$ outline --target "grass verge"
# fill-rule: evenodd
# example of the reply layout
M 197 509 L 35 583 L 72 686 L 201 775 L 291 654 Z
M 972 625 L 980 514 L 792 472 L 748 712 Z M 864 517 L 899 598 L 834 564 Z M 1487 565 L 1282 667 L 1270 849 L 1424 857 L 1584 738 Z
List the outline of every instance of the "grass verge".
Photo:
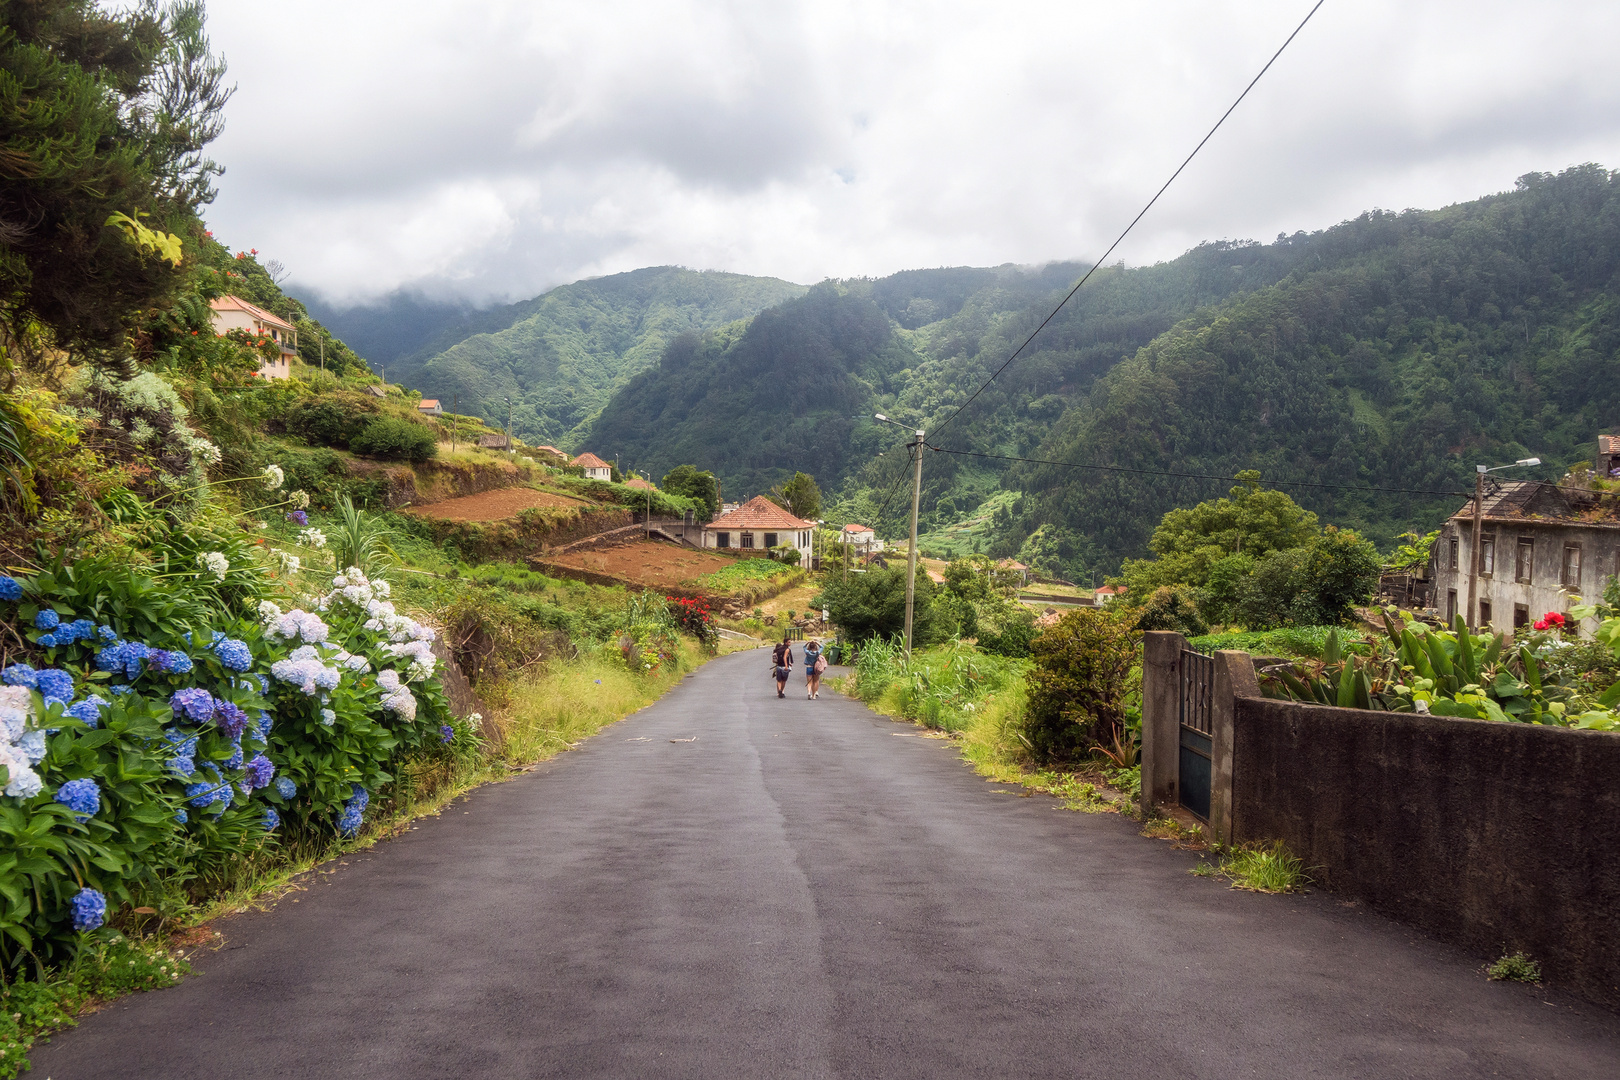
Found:
M 1227 878 L 1234 888 L 1271 894 L 1298 892 L 1311 882 L 1300 859 L 1292 854 L 1280 840 L 1267 845 L 1250 845 L 1220 850 L 1216 861 L 1201 862 L 1190 871 L 1197 876 Z

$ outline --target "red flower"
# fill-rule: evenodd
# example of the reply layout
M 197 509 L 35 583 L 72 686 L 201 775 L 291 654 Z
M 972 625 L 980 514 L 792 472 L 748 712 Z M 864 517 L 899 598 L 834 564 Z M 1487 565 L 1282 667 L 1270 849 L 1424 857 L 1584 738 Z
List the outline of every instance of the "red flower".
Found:
M 1542 631 L 1548 629 L 1548 624 L 1546 620 L 1539 620 L 1532 625 L 1535 630 Z
M 1565 618 L 1563 614 L 1558 612 L 1549 612 L 1544 615 L 1544 621 L 1549 624 L 1561 627 L 1565 626 Z
M 257 255 L 257 249 L 250 249 L 252 255 Z

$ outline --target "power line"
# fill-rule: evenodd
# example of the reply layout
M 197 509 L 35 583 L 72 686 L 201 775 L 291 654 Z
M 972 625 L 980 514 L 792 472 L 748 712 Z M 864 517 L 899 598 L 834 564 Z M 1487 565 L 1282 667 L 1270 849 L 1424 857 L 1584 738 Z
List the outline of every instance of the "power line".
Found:
M 1256 480 L 1213 474 L 1198 474 L 1079 463 L 972 452 L 929 445 L 927 449 L 943 453 L 996 460 L 1119 473 L 1164 477 L 1215 480 L 1237 483 L 1253 483 L 1269 487 L 1299 487 L 1342 490 L 1356 492 L 1381 492 L 1451 496 L 1472 498 L 1472 493 L 1453 490 L 1411 489 L 1364 485 L 1354 485 Z
M 1254 78 L 1153 197 L 1065 297 L 999 368 L 960 406 L 935 429 L 936 436 L 959 415 L 1012 363 L 1073 297 L 1098 268 L 1103 264 L 1134 227 L 1147 213 L 1233 112 L 1310 20 L 1326 0 L 1319 0 Z
M 908 470 L 901 472 L 892 486 L 880 510 L 874 523 L 875 527 L 881 527 L 889 505 L 906 477 Z M 908 466 L 913 462 L 913 454 L 917 452 L 914 443 L 907 442 L 906 446 L 908 450 L 907 457 Z

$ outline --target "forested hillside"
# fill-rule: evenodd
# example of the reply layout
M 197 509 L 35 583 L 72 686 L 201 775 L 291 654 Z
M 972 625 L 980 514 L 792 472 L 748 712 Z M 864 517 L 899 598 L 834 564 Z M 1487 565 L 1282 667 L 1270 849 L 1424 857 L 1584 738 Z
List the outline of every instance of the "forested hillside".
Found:
M 388 364 L 388 378 L 443 400 L 448 410 L 459 400 L 459 410 L 504 426 L 507 417 L 505 398 L 513 399 L 513 430 L 529 442 L 576 443 L 578 431 L 628 379 L 655 363 L 666 345 L 684 331 L 708 331 L 804 293 L 804 287 L 777 279 L 658 266 L 563 286 L 528 301 L 443 322 L 431 312 L 422 317 L 433 332 L 428 342 Z
M 1080 404 L 1065 414 L 1034 457 L 1145 469 L 1224 474 L 1254 467 L 1273 480 L 1459 491 L 1470 489 L 1475 462 L 1495 464 L 1534 454 L 1545 459 L 1544 475 L 1591 456 L 1593 436 L 1620 423 L 1620 208 L 1616 178 L 1595 165 L 1524 178 L 1514 192 L 1432 212 L 1371 213 L 1310 238 L 1312 257 L 1277 285 L 1196 315 L 1111 371 Z M 1164 511 L 1219 493 L 1220 484 L 1036 466 L 1010 470 L 1004 481 L 1027 493 L 1001 523 L 999 550 L 1012 551 L 1040 526 L 1070 572 L 1113 567 L 1120 556 L 1138 553 Z M 1362 529 L 1381 545 L 1407 527 L 1431 528 L 1457 504 L 1455 497 L 1298 488 L 1298 500 L 1328 520 Z

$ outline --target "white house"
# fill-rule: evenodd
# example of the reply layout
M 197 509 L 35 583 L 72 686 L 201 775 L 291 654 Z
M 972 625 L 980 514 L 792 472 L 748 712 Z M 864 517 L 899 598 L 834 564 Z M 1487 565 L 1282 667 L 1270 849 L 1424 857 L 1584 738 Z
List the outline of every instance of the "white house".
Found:
M 611 480 L 612 466 L 589 451 L 575 458 L 572 463 L 583 468 L 585 478 L 607 481 Z
M 876 537 L 873 529 L 851 522 L 842 528 L 840 542 L 853 547 L 859 554 L 868 555 L 883 551 L 883 542 Z
M 271 379 L 285 379 L 290 377 L 290 361 L 297 357 L 297 329 L 292 324 L 253 304 L 233 295 L 226 295 L 211 301 L 211 320 L 216 334 L 221 336 L 232 330 L 244 330 L 257 337 L 267 337 L 281 346 L 279 359 L 263 359 L 258 375 Z
M 416 407 L 419 415 L 435 417 L 443 415 L 443 410 L 439 399 L 427 399 L 425 398 L 418 402 Z
M 784 545 L 793 547 L 800 552 L 802 565 L 809 566 L 812 555 L 814 523 L 798 518 L 761 495 L 757 496 L 703 526 L 703 547 L 760 552 Z

